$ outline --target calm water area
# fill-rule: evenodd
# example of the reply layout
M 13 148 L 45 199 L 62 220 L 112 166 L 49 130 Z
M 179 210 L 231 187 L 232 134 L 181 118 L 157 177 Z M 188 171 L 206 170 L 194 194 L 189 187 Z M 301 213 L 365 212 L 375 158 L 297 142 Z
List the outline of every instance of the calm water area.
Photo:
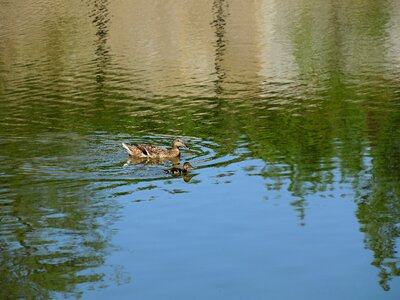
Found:
M 400 67 L 400 0 L 254 0 L 250 1 L 228 0 L 201 1 L 109 0 L 0 0 L 0 299 L 227 299 L 231 300 L 292 299 L 332 299 L 351 300 L 400 299 Z M 175 137 L 182 138 L 190 148 L 182 151 L 179 164 L 188 161 L 196 168 L 187 175 L 174 177 L 162 172 L 173 163 L 131 160 L 120 144 L 150 143 L 168 148 Z

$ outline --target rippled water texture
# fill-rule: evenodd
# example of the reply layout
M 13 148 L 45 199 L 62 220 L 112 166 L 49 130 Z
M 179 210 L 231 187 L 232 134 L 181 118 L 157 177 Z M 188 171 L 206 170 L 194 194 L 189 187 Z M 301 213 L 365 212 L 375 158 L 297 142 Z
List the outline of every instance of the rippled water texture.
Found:
M 41 299 L 56 298 L 113 299 L 400 299 L 400 31 L 400 1 L 239 0 L 187 1 L 28 0 L 24 1 L 0 0 L 0 299 Z M 196 167 L 186 175 L 173 177 L 162 171 L 179 161 L 153 162 L 130 159 L 120 144 L 149 143 L 167 147 L 175 137 L 183 138 L 190 148 L 183 151 L 179 163 L 188 161 Z

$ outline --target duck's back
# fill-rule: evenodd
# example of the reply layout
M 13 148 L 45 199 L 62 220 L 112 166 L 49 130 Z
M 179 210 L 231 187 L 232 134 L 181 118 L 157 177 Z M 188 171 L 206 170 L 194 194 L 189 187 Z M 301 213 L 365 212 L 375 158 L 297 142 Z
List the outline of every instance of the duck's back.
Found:
M 144 154 L 151 157 L 174 157 L 179 156 L 180 153 L 178 149 L 177 148 L 169 149 L 161 148 L 157 146 L 140 144 L 142 145 L 140 145 L 136 146 L 140 149 L 141 149 Z
M 127 149 L 129 154 L 135 157 L 164 158 L 173 157 L 177 157 L 180 153 L 179 149 L 176 148 L 170 149 L 161 148 L 157 146 L 145 144 L 139 144 L 134 146 L 130 146 L 123 144 L 124 148 Z

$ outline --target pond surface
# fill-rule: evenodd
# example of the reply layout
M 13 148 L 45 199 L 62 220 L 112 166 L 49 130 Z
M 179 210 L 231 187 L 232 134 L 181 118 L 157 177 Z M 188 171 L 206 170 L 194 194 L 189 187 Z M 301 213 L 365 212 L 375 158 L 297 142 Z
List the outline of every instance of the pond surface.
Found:
M 187 1 L 28 0 L 24 1 L 0 1 L 0 298 L 39 299 L 55 298 L 126 299 L 400 299 L 400 50 L 400 1 L 239 0 Z M 157 164 L 130 160 L 120 143 L 149 143 L 167 147 L 175 137 L 182 137 L 190 148 L 182 153 L 180 163 L 190 161 L 196 168 L 185 177 L 172 177 L 162 171 L 173 162 Z

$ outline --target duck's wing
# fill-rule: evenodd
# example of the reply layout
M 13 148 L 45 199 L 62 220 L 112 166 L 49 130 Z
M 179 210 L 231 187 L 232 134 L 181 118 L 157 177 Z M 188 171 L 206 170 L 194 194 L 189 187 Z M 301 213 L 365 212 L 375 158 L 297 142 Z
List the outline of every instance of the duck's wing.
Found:
M 163 149 L 159 147 L 153 145 L 139 144 L 140 145 L 136 145 L 136 146 L 139 150 L 143 152 L 144 155 L 148 156 L 155 155 L 165 152 L 165 149 Z
M 149 145 L 139 144 L 135 146 L 137 147 L 136 148 L 140 150 L 144 155 L 149 156 L 149 152 L 148 149 Z

